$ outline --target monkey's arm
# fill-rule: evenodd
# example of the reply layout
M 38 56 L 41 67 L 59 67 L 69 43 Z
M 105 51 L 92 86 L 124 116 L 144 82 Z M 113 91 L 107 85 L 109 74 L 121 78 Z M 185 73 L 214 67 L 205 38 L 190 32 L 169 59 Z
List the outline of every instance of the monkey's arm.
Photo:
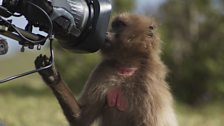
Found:
M 58 72 L 57 73 L 55 68 L 52 68 L 44 71 L 41 71 L 40 74 L 41 75 L 43 79 L 53 92 L 57 99 L 63 111 L 66 118 L 69 122 L 71 126 L 86 126 L 91 124 L 98 115 L 99 113 L 99 107 L 97 102 L 93 101 L 94 102 L 90 102 L 87 100 L 82 100 L 82 105 L 79 105 L 79 104 L 76 99 L 73 95 L 71 90 L 61 78 Z M 49 59 L 45 56 L 40 55 L 35 61 L 35 66 L 38 67 L 36 68 L 45 66 L 49 64 Z M 80 99 L 85 99 L 84 97 Z
M 65 116 L 69 122 L 71 126 L 89 126 L 97 117 L 100 113 L 100 108 L 102 108 L 102 107 L 98 102 L 94 101 L 90 102 L 89 100 L 88 102 L 88 98 L 83 97 L 84 101 L 79 104 L 73 95 L 72 92 L 69 87 L 65 84 L 63 80 L 61 79 L 58 83 L 53 85 L 49 86 L 51 90 L 52 90 L 58 101 L 63 111 Z
M 56 97 L 63 111 L 65 116 L 71 125 L 73 126 L 77 121 L 81 111 L 80 107 L 76 99 L 73 95 L 71 90 L 70 89 L 64 82 L 61 78 L 56 84 L 52 85 L 49 86 L 52 91 Z

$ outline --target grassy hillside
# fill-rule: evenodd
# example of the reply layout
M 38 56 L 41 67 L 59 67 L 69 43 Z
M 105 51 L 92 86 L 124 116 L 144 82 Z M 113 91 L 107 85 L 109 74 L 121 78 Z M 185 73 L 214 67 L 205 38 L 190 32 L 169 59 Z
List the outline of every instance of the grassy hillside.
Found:
M 66 126 L 68 125 L 57 102 L 54 97 L 50 91 L 43 83 L 40 77 L 37 74 L 33 75 L 9 82 L 4 85 L 0 85 L 0 126 L 2 122 L 7 126 Z M 178 103 L 176 109 L 180 126 L 223 126 L 224 122 L 224 112 L 223 105 L 219 103 L 215 103 L 199 107 L 194 108 Z M 0 59 L 0 73 L 1 71 L 0 77 L 25 71 L 34 68 L 33 61 L 38 54 L 31 52 L 29 53 L 25 53 L 21 55 L 5 60 Z
M 4 123 L 8 126 L 48 126 L 66 126 L 68 125 L 56 100 L 45 86 L 39 82 L 36 82 L 31 85 L 21 84 L 20 83 L 14 84 L 10 84 L 10 86 L 1 86 L 0 91 L 0 122 Z M 224 120 L 224 112 L 223 107 L 219 104 L 213 104 L 197 108 L 192 108 L 184 105 L 178 104 L 177 109 L 178 119 L 180 126 L 223 126 Z M 32 87 L 35 85 L 39 85 L 39 87 Z
M 5 85 L 0 87 L 0 122 L 4 123 L 7 126 L 40 126 L 66 126 L 67 124 L 57 102 L 50 92 L 44 84 L 42 84 L 42 81 L 34 80 L 28 80 L 30 81 L 26 81 L 26 83 L 18 81 L 19 82 L 9 83 L 9 85 Z
M 25 53 L 21 53 L 19 52 L 16 54 L 6 57 L 4 55 L 3 59 L 0 55 L 0 70 L 1 72 L 0 77 L 8 75 L 15 74 L 23 72 L 34 69 L 34 61 L 37 56 L 41 53 L 48 54 L 47 51 L 43 50 L 45 51 L 26 51 Z
M 41 79 L 37 73 L 32 75 L 28 76 L 0 85 L 0 126 L 2 122 L 8 126 L 31 126 L 29 125 L 36 126 L 36 125 L 47 126 L 51 125 L 58 126 L 67 125 L 63 115 L 57 102 L 52 95 L 50 91 L 43 83 Z M 28 51 L 28 52 L 15 55 L 8 58 L 0 58 L 0 80 L 10 75 L 13 75 L 35 69 L 34 68 L 34 62 L 35 58 L 39 55 L 39 52 Z M 46 52 L 45 50 L 40 53 Z

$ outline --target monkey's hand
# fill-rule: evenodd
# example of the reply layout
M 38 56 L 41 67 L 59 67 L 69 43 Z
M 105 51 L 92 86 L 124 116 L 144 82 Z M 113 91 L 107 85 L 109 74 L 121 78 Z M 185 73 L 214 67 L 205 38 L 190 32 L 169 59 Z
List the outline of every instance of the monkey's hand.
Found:
M 51 86 L 58 83 L 60 80 L 60 76 L 55 67 L 54 66 L 50 68 L 45 70 L 39 71 L 39 73 L 43 79 L 47 84 L 49 86 Z M 36 69 L 37 69 L 47 66 L 51 63 L 50 58 L 48 58 L 45 54 L 44 56 L 40 55 L 36 58 L 35 63 L 35 65 Z
M 114 107 L 120 111 L 124 111 L 128 109 L 128 100 L 124 95 L 120 87 L 117 87 L 113 88 L 107 92 L 107 103 L 109 107 Z

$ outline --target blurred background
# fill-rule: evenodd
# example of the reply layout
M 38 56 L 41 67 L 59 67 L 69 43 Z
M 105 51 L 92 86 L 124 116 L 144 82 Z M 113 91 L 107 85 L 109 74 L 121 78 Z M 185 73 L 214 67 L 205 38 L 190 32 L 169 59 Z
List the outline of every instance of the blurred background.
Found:
M 153 16 L 158 22 L 159 26 L 159 30 L 163 43 L 163 52 L 162 57 L 169 69 L 169 73 L 167 79 L 171 87 L 176 100 L 175 107 L 180 126 L 223 126 L 224 122 L 224 40 L 224 0 L 132 0 L 113 0 L 113 15 L 122 12 L 128 12 L 142 14 L 149 16 Z M 8 83 L 4 85 L 0 85 L 0 126 L 64 126 L 68 125 L 56 100 L 50 91 L 45 85 L 39 76 L 35 74 Z M 56 50 L 57 66 L 63 77 L 72 89 L 74 91 L 74 95 L 78 96 L 90 72 L 99 61 L 100 57 L 98 53 L 92 54 L 76 54 L 66 51 L 56 44 Z M 0 56 L 0 77 L 1 79 L 10 75 L 26 71 L 34 68 L 33 62 L 36 56 L 41 53 L 48 54 L 48 45 L 40 52 L 28 50 L 24 53 L 20 53 L 20 46 L 13 41 L 8 39 L 10 46 L 10 53 L 4 56 Z M 24 25 L 24 19 L 18 19 L 14 20 L 20 25 Z

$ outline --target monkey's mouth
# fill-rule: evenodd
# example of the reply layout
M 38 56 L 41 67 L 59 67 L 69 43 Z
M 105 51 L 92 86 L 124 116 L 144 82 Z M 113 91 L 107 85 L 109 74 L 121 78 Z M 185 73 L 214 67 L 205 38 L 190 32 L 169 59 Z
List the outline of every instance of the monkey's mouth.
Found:
M 112 36 L 110 32 L 107 32 L 105 40 L 103 44 L 103 49 L 111 47 L 112 43 Z
M 102 49 L 107 49 L 111 47 L 112 43 L 109 41 L 105 41 L 103 44 Z
M 111 42 L 112 38 L 112 33 L 111 32 L 107 32 L 106 35 L 105 42 Z

